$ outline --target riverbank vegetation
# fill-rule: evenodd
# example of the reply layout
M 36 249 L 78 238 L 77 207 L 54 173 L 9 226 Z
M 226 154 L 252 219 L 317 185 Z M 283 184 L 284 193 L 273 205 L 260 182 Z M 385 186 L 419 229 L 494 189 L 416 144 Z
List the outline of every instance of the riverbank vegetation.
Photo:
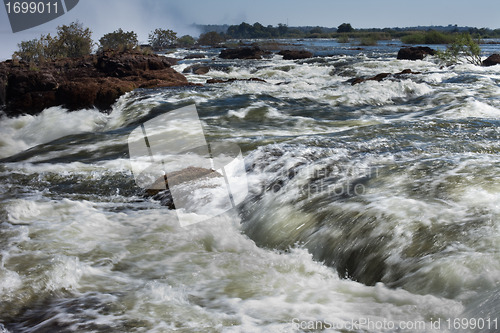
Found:
M 500 29 L 493 29 L 469 27 L 460 27 L 456 25 L 400 28 L 383 28 L 357 29 L 348 23 L 343 23 L 336 27 L 331 28 L 318 26 L 300 27 L 293 27 L 283 24 L 265 26 L 257 22 L 252 25 L 245 22 L 238 25 L 198 25 L 194 26 L 203 33 L 214 31 L 226 39 L 256 39 L 299 38 L 335 38 L 340 42 L 344 42 L 352 40 L 371 40 L 370 44 L 378 40 L 384 40 L 401 39 L 403 43 L 410 44 L 450 44 L 454 42 L 457 37 L 464 33 L 468 33 L 475 38 L 487 39 L 494 38 L 500 38 Z
M 453 62 L 460 56 L 464 56 L 472 63 L 478 63 L 479 42 L 488 38 L 500 38 L 500 29 L 492 29 L 451 26 L 402 28 L 368 29 L 356 29 L 348 23 L 343 23 L 334 28 L 318 27 L 293 27 L 283 24 L 265 26 L 259 23 L 249 24 L 244 22 L 238 25 L 208 26 L 195 26 L 201 33 L 197 38 L 187 35 L 177 38 L 177 33 L 172 30 L 159 28 L 151 32 L 148 39 L 150 50 L 159 51 L 180 47 L 201 47 L 205 46 L 216 47 L 235 44 L 238 40 L 249 39 L 266 39 L 271 40 L 293 38 L 303 39 L 310 38 L 322 38 L 335 39 L 340 43 L 349 43 L 353 45 L 370 46 L 376 45 L 378 41 L 399 39 L 405 44 L 449 44 L 448 50 L 439 55 L 447 63 Z M 91 54 L 95 49 L 100 50 L 123 50 L 140 49 L 137 34 L 132 31 L 128 32 L 119 29 L 100 38 L 98 44 L 93 42 L 91 30 L 78 22 L 74 22 L 69 25 L 64 25 L 57 28 L 56 36 L 43 35 L 38 39 L 21 42 L 18 50 L 12 58 L 37 64 L 49 60 L 67 57 L 76 57 Z
M 447 65 L 451 65 L 462 62 L 461 58 L 462 59 L 471 64 L 478 65 L 482 64 L 480 43 L 480 39 L 474 40 L 470 34 L 466 33 L 460 35 L 455 38 L 454 42 L 449 45 L 445 51 L 437 51 L 437 56 L 441 61 Z

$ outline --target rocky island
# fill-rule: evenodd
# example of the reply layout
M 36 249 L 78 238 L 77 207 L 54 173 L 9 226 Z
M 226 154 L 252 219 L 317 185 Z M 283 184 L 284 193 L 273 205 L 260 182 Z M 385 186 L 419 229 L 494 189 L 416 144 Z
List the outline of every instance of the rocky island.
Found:
M 0 64 L 0 106 L 4 105 L 4 112 L 9 116 L 15 116 L 19 114 L 36 114 L 49 107 L 61 105 L 70 110 L 95 107 L 104 111 L 110 109 L 113 104 L 120 96 L 137 88 L 154 88 L 192 85 L 184 76 L 170 67 L 176 63 L 177 59 L 134 51 L 119 52 L 115 51 L 104 51 L 97 54 L 76 58 L 66 58 L 49 61 L 35 66 L 26 62 L 9 60 Z

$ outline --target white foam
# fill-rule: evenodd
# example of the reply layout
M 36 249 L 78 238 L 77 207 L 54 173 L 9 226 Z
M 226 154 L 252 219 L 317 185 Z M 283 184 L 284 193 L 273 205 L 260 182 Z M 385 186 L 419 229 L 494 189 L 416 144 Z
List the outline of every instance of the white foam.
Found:
M 409 67 L 424 73 L 402 80 L 369 81 L 353 86 L 345 82 L 347 78 L 331 74 L 335 65 L 285 61 L 277 57 L 245 68 L 233 67 L 229 73 L 213 70 L 208 76 L 222 78 L 264 78 L 268 83 L 243 81 L 176 91 L 156 91 L 152 94 L 130 93 L 120 99 L 109 117 L 90 109 L 69 113 L 59 108 L 52 108 L 37 116 L 26 116 L 0 121 L 2 133 L 0 155 L 4 157 L 65 135 L 119 128 L 135 122 L 163 103 L 203 102 L 248 94 L 256 96 L 248 105 L 231 107 L 222 117 L 215 116 L 204 122 L 211 134 L 231 140 L 258 143 L 261 147 L 253 150 L 245 160 L 253 170 L 248 178 L 251 192 L 256 195 L 280 176 L 284 176 L 283 192 L 265 192 L 258 201 L 249 204 L 258 206 L 257 212 L 245 224 L 254 223 L 255 234 L 266 238 L 267 244 L 285 250 L 280 251 L 259 247 L 239 230 L 240 218 L 233 212 L 181 229 L 175 214 L 151 200 L 132 198 L 125 204 L 105 198 L 104 202 L 47 198 L 44 191 L 9 200 L 2 208 L 6 241 L 0 268 L 0 310 L 29 307 L 33 298 L 55 297 L 65 290 L 84 298 L 90 296 L 119 309 L 108 315 L 88 304 L 85 313 L 92 316 L 92 324 L 120 327 L 125 322 L 139 318 L 150 332 L 207 328 L 230 332 L 297 331 L 291 319 L 344 323 L 368 318 L 374 321 L 424 321 L 428 332 L 431 319 L 463 317 L 464 305 L 498 285 L 500 273 L 498 253 L 498 201 L 500 190 L 494 183 L 496 159 L 488 151 L 481 160 L 462 155 L 469 163 L 460 163 L 451 156 L 442 156 L 457 165 L 425 176 L 417 186 L 412 187 L 421 164 L 406 160 L 413 152 L 372 154 L 393 143 L 389 137 L 350 142 L 346 146 L 322 148 L 298 144 L 309 134 L 331 133 L 370 124 L 418 121 L 424 112 L 437 107 L 437 117 L 456 119 L 475 117 L 498 119 L 500 103 L 492 99 L 500 91 L 496 85 L 500 72 L 466 65 L 441 70 L 431 61 L 374 60 L 362 55 L 363 62 L 352 65 L 356 75 L 367 77 L 383 72 L 395 73 Z M 338 277 L 336 269 L 314 260 L 309 252 L 294 241 L 306 239 L 305 245 L 327 249 L 342 245 L 344 237 L 332 242 L 340 233 L 341 221 L 327 219 L 343 215 L 370 220 L 369 231 L 361 236 L 382 245 L 382 253 L 376 253 L 388 265 L 381 282 L 372 287 Z M 299 192 L 303 185 L 309 185 L 310 172 L 346 160 L 362 169 L 375 165 L 387 166 L 388 174 L 373 180 L 377 185 L 358 198 L 337 201 L 312 195 L 306 198 Z M 84 175 L 97 183 L 103 175 L 118 173 L 131 174 L 128 158 L 86 164 L 78 162 L 45 164 L 13 163 L 3 166 L 2 176 L 14 171 L 24 175 L 38 174 L 42 180 L 54 173 L 60 176 Z M 290 116 L 279 106 L 301 98 L 330 107 L 333 113 L 347 106 L 357 118 L 344 121 L 306 115 Z M 428 253 L 418 250 L 415 256 L 410 255 L 420 245 L 417 233 L 436 231 L 433 236 L 450 234 L 450 239 L 436 239 Z M 227 122 L 246 122 L 256 113 L 263 123 L 260 127 L 235 131 Z M 483 95 L 460 81 L 460 75 L 474 74 Z M 327 135 L 313 138 L 322 147 L 332 146 Z M 109 143 L 98 142 L 77 149 L 93 151 Z M 210 191 L 200 188 L 189 193 L 198 200 Z M 287 170 L 305 164 L 293 178 L 289 180 Z M 281 135 L 288 143 L 263 145 Z M 417 141 L 413 147 L 420 152 L 428 147 Z M 276 101 L 259 100 L 261 95 L 270 95 Z M 206 211 L 192 216 L 213 215 L 208 205 Z M 419 102 L 408 105 L 398 102 L 414 99 Z M 440 198 L 425 194 L 440 190 Z M 51 157 L 64 156 L 65 152 L 53 152 Z M 411 166 L 404 170 L 401 160 Z M 318 199 L 313 211 L 309 205 Z M 458 176 L 456 183 L 447 180 Z M 200 80 L 207 76 L 193 76 Z
M 14 171 L 17 173 L 28 175 L 36 173 L 41 175 L 40 178 L 50 173 L 58 174 L 62 176 L 68 176 L 78 174 L 84 174 L 98 180 L 99 176 L 108 174 L 121 173 L 129 175 L 132 175 L 131 170 L 132 170 L 130 160 L 128 159 L 121 159 L 107 160 L 91 164 L 79 162 L 63 163 L 56 164 L 48 163 L 39 163 L 35 164 L 29 163 L 17 163 L 5 164 L 5 166 L 9 172 Z
M 46 272 L 47 279 L 44 281 L 44 285 L 42 288 L 49 291 L 57 291 L 62 289 L 69 290 L 76 290 L 79 286 L 79 282 L 84 272 L 85 265 L 82 265 L 77 257 L 71 257 L 58 255 L 54 258 L 51 261 L 52 268 Z
M 401 81 L 382 81 L 384 82 L 367 81 L 356 85 L 349 89 L 344 88 L 340 97 L 336 102 L 343 105 L 349 105 L 356 106 L 367 105 L 380 106 L 393 103 L 394 98 L 403 98 L 407 99 L 422 96 L 430 93 L 434 90 L 425 83 L 417 83 L 411 80 L 403 80 Z
M 13 294 L 20 283 L 31 285 L 33 293 L 67 290 L 82 294 L 89 290 L 96 290 L 92 296 L 105 299 L 109 293 L 126 294 L 128 306 L 126 312 L 126 318 L 141 317 L 159 330 L 168 322 L 182 321 L 184 327 L 225 327 L 229 321 L 233 329 L 243 331 L 258 331 L 266 327 L 272 330 L 293 329 L 292 319 L 319 320 L 340 323 L 367 317 L 373 320 L 423 320 L 428 322 L 430 318 L 458 316 L 462 309 L 460 303 L 431 296 L 420 296 L 401 290 L 392 290 L 380 284 L 375 287 L 368 287 L 355 282 L 339 279 L 335 271 L 314 260 L 305 249 L 293 249 L 286 254 L 260 248 L 233 226 L 235 217 L 214 219 L 185 229 L 177 227 L 170 219 L 173 213 L 160 209 L 131 211 L 126 213 L 115 213 L 104 210 L 109 204 L 69 201 L 28 202 L 16 199 L 8 208 L 10 222 L 28 224 L 31 237 L 21 243 L 25 255 L 34 255 L 39 243 L 44 245 L 44 253 L 55 253 L 51 260 L 39 260 L 38 264 L 45 273 L 40 276 L 29 276 L 29 266 L 19 270 L 19 281 L 3 285 L 4 289 Z M 106 316 L 88 309 L 94 316 L 95 322 L 112 323 L 120 318 Z M 9 298 L 1 297 L 8 307 Z M 121 269 L 113 269 L 118 263 Z
M 475 99 L 474 97 L 468 97 L 465 103 L 442 113 L 443 116 L 448 119 L 453 119 L 470 118 L 472 117 L 477 118 L 496 119 L 500 119 L 500 108 L 495 106 L 491 106 L 489 103 Z
M 4 298 L 10 298 L 12 299 L 15 293 L 22 285 L 22 280 L 18 273 L 2 268 L 0 268 L 0 281 L 2 281 L 0 284 L 0 294 L 4 295 Z
M 87 132 L 92 132 L 101 129 L 105 126 L 107 117 L 102 113 L 97 110 L 83 110 L 71 112 L 59 107 L 53 107 L 45 110 L 37 116 L 26 115 L 13 118 L 4 118 L 0 119 L 0 131 L 2 135 L 0 138 L 0 157 L 5 157 L 10 156 L 37 145 L 49 142 L 56 139 L 69 135 Z

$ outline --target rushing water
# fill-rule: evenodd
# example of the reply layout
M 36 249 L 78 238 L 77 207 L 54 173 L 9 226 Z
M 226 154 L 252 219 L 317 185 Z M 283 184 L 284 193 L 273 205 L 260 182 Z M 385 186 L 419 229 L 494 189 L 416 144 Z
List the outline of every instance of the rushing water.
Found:
M 197 87 L 135 91 L 119 99 L 109 116 L 90 109 L 69 113 L 58 107 L 45 110 L 41 115 L 0 119 L 0 324 L 0 332 L 298 332 L 324 328 L 342 332 L 498 332 L 500 310 L 500 66 L 486 68 L 465 64 L 443 69 L 434 58 L 414 62 L 396 60 L 397 41 L 358 50 L 323 40 L 295 42 L 314 51 L 320 57 L 298 61 L 285 61 L 276 55 L 266 60 L 215 60 L 218 50 L 206 50 L 207 60 L 185 60 L 175 67 L 180 71 L 193 63 L 208 62 L 214 68 L 206 75 L 188 75 L 191 82 L 203 83 L 209 78 L 261 78 L 267 82 L 240 81 Z M 126 139 L 133 129 L 148 119 L 195 102 L 208 140 L 237 143 L 244 155 L 250 193 L 237 210 L 186 228 L 180 227 L 175 212 L 149 197 L 134 183 Z M 421 74 L 351 85 L 346 81 L 357 76 L 370 77 L 382 72 L 396 73 L 408 68 Z M 488 44 L 486 54 L 492 53 L 497 46 Z M 183 57 L 190 52 L 180 50 L 175 56 Z

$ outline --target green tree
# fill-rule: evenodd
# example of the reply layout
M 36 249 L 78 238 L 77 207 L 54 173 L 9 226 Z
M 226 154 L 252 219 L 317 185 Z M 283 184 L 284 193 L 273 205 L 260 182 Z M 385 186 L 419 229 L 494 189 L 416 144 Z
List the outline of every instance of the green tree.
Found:
M 34 40 L 24 41 L 18 44 L 19 50 L 14 53 L 14 57 L 16 57 L 23 61 L 30 62 L 39 62 L 42 60 L 43 54 L 42 48 L 41 39 L 32 39 Z
M 18 44 L 19 50 L 14 53 L 14 56 L 19 58 L 21 60 L 28 62 L 41 63 L 47 60 L 54 59 L 59 56 L 57 48 L 55 45 L 55 39 L 48 34 L 47 36 L 43 35 L 38 39 L 28 40 L 30 41 L 24 41 Z
M 373 46 L 377 45 L 378 41 L 377 37 L 374 35 L 371 35 L 364 37 L 360 39 L 360 45 L 363 46 Z
M 46 35 L 41 35 L 39 39 L 35 39 L 28 41 L 24 41 L 18 44 L 19 50 L 14 53 L 14 56 L 28 62 L 42 63 L 43 61 L 66 57 L 77 57 L 87 55 L 91 53 L 93 45 L 91 37 L 92 33 L 89 28 L 84 28 L 82 24 L 78 22 L 72 22 L 69 26 L 65 25 L 57 27 L 57 34 L 54 38 L 50 34 Z
M 459 63 L 462 63 L 461 58 L 463 58 L 469 63 L 476 65 L 481 65 L 482 63 L 481 57 L 480 40 L 475 41 L 469 33 L 465 33 L 458 36 L 452 44 L 444 51 L 438 51 L 437 56 L 440 60 L 448 65 Z
M 284 24 L 280 23 L 278 25 L 278 32 L 279 36 L 285 36 L 288 32 L 288 26 Z
M 447 44 L 451 43 L 455 40 L 455 36 L 451 34 L 447 34 L 434 30 L 428 30 L 430 31 L 422 32 L 412 33 L 401 38 L 401 41 L 406 44 Z
M 342 34 L 344 35 L 340 35 L 337 39 L 337 42 L 340 43 L 349 43 L 350 41 L 348 35 Z
M 227 35 L 231 36 L 231 38 L 251 38 L 251 36 L 253 32 L 253 26 L 245 22 L 243 22 L 239 25 L 233 25 L 229 27 L 227 31 Z
M 323 33 L 323 29 L 322 28 L 318 26 L 319 27 L 316 27 L 310 30 L 309 33 L 312 34 L 321 34 Z
M 124 32 L 121 28 L 113 32 L 105 34 L 99 41 L 100 43 L 100 49 L 105 50 L 109 49 L 120 50 L 120 51 L 125 50 L 130 50 L 138 46 L 138 40 L 137 35 L 134 31 Z
M 342 23 L 342 24 L 338 26 L 337 31 L 339 33 L 348 33 L 353 31 L 354 30 L 351 25 L 352 24 L 346 23 Z
M 177 33 L 171 30 L 166 30 L 159 28 L 149 34 L 149 40 L 148 38 L 149 43 L 154 50 L 162 50 L 167 48 L 175 43 L 177 39 Z
M 189 35 L 185 35 L 177 39 L 177 45 L 181 47 L 189 47 L 195 44 L 195 39 L 191 36 Z
M 272 25 L 268 25 L 266 28 L 266 29 L 268 32 L 270 38 L 273 38 L 278 37 L 278 29 L 273 27 Z
M 198 40 L 198 44 L 202 45 L 211 46 L 216 46 L 225 41 L 225 38 L 216 32 L 215 31 L 211 31 L 201 35 L 199 39 Z
M 271 37 L 271 35 L 270 31 L 268 31 L 266 27 L 264 27 L 261 23 L 257 22 L 252 26 L 252 38 L 267 38 Z
M 69 25 L 65 25 L 57 27 L 57 35 L 55 43 L 53 45 L 59 50 L 55 51 L 64 57 L 78 57 L 90 54 L 93 48 L 92 33 L 89 28 L 84 28 L 82 24 L 78 22 L 74 22 Z

